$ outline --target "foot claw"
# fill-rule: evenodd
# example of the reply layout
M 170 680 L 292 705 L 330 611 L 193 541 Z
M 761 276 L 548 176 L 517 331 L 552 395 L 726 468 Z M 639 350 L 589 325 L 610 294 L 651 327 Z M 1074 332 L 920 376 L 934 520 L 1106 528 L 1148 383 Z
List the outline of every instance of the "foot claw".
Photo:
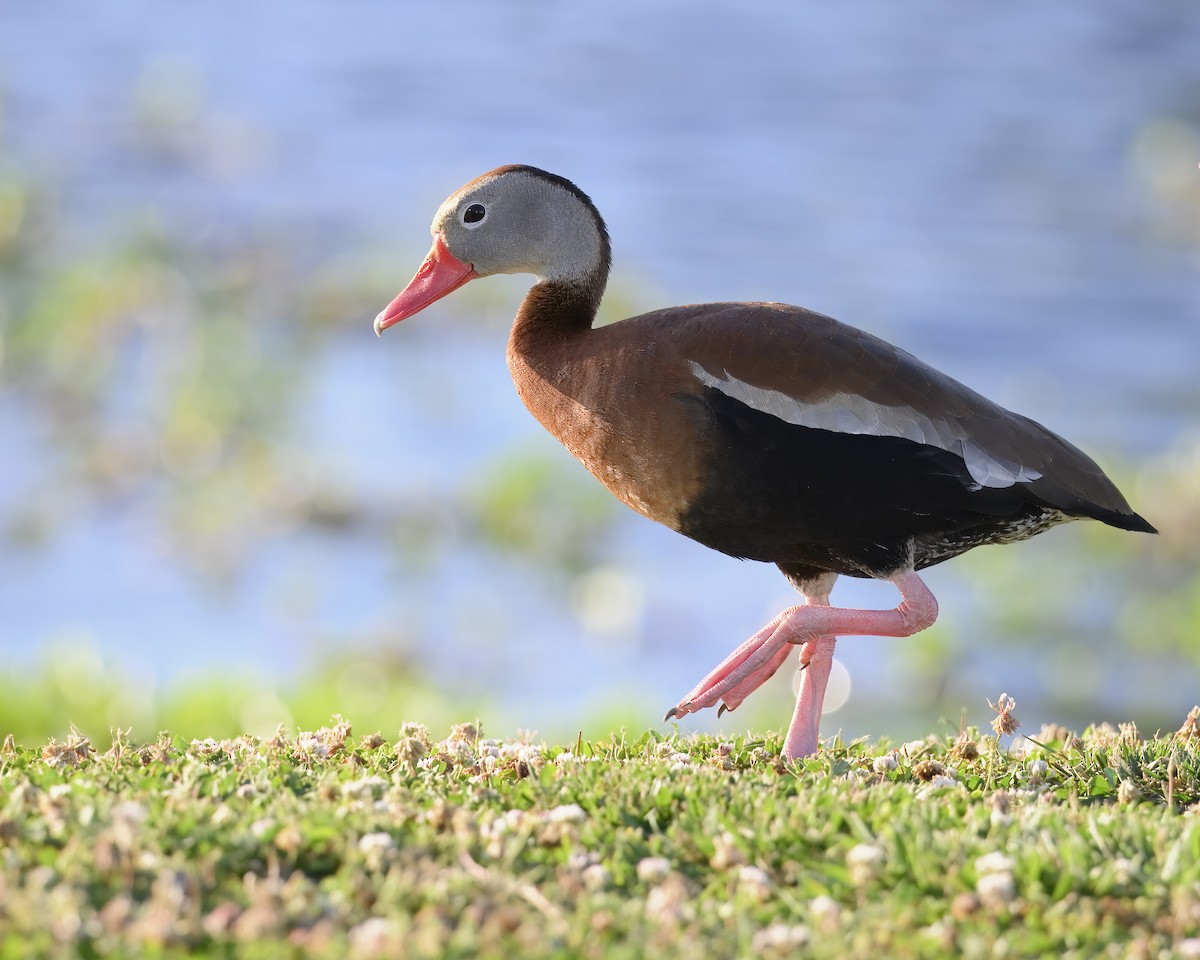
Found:
M 679 716 L 680 715 L 677 707 L 671 707 L 665 714 L 663 718 L 663 722 L 666 722 Z
M 717 717 L 720 718 L 729 709 L 726 704 L 722 703 L 719 707 L 717 713 Z

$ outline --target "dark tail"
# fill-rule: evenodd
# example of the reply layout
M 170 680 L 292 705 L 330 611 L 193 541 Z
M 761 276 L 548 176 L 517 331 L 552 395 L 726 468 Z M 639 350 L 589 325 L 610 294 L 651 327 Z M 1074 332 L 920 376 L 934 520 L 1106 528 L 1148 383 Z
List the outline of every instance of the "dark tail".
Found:
M 1158 530 L 1140 515 L 1134 512 L 1124 513 L 1099 508 L 1089 504 L 1090 509 L 1085 511 L 1085 515 L 1101 521 L 1116 528 L 1130 531 L 1157 534 Z

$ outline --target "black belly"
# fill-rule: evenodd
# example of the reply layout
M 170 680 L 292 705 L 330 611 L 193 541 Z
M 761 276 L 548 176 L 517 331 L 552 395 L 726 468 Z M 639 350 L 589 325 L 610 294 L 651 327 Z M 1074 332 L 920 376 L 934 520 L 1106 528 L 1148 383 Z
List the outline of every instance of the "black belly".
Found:
M 711 445 L 704 487 L 679 516 L 679 531 L 712 548 L 736 557 L 774 562 L 804 577 L 822 572 L 879 577 L 910 566 L 921 569 L 983 544 L 1023 539 L 1069 517 L 1036 498 L 1023 483 L 1002 488 L 980 487 L 971 477 L 961 457 L 932 446 L 900 438 L 845 434 L 790 424 L 710 388 L 697 396 L 681 394 L 675 398 L 687 405 L 705 442 Z

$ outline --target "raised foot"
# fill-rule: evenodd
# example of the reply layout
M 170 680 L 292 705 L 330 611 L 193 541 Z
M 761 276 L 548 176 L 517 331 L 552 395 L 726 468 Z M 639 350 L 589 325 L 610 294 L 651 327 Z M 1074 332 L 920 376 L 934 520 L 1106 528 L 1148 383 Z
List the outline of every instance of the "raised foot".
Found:
M 807 608 L 793 607 L 785 611 L 741 645 L 697 684 L 695 688 L 676 705 L 667 711 L 664 720 L 675 718 L 721 703 L 720 713 L 735 709 L 743 700 L 776 672 L 790 653 L 792 644 L 805 642 L 807 638 L 793 637 L 793 632 L 788 626 L 796 612 Z
M 899 606 L 887 611 L 827 607 L 827 593 L 814 595 L 806 605 L 789 608 L 738 648 L 702 680 L 685 698 L 668 710 L 663 720 L 675 718 L 721 703 L 719 714 L 732 710 L 779 669 L 793 645 L 803 645 L 800 667 L 805 668 L 796 706 L 783 749 L 784 759 L 797 759 L 817 752 L 820 712 L 831 668 L 837 635 L 909 636 L 932 625 L 937 615 L 937 602 L 916 572 L 908 571 L 891 578 L 903 597 Z

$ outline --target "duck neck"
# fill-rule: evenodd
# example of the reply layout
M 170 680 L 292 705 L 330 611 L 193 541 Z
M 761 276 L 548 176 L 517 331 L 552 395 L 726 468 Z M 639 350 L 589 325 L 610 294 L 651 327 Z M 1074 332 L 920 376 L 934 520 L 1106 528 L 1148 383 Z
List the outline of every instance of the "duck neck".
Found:
M 528 357 L 553 346 L 584 335 L 592 328 L 605 284 L 605 277 L 598 275 L 591 282 L 575 280 L 541 280 L 530 289 L 520 306 L 512 328 L 508 351 Z

